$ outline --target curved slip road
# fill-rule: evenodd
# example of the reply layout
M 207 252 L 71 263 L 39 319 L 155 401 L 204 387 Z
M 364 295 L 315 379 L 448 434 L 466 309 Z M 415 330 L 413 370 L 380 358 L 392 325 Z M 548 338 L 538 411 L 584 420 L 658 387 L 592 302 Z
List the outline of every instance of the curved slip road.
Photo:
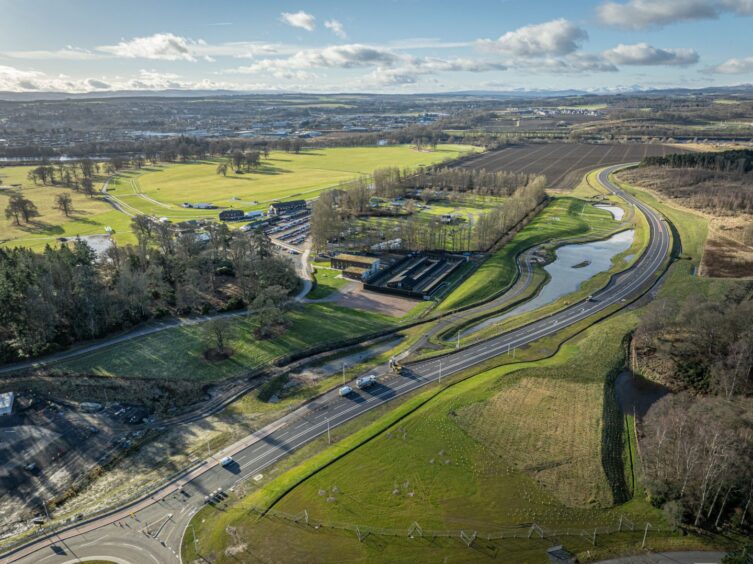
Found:
M 574 304 L 554 314 L 495 337 L 441 357 L 411 364 L 407 376 L 386 375 L 373 387 L 342 398 L 333 390 L 203 462 L 196 468 L 124 509 L 117 509 L 106 515 L 68 527 L 5 554 L 2 562 L 53 563 L 109 554 L 136 564 L 155 562 L 177 562 L 183 535 L 191 542 L 192 530 L 188 525 L 192 516 L 205 503 L 205 497 L 220 488 L 229 489 L 241 481 L 261 475 L 265 469 L 290 452 L 367 411 L 437 380 L 549 335 L 611 307 L 625 304 L 641 295 L 654 284 L 669 253 L 671 241 L 668 227 L 654 210 L 609 182 L 609 174 L 625 164 L 605 168 L 598 176 L 600 183 L 613 193 L 623 198 L 645 214 L 650 230 L 648 246 L 631 268 L 614 276 L 607 285 L 593 296 L 593 300 Z M 218 459 L 231 454 L 236 463 L 226 468 L 219 465 Z M 386 366 L 372 372 L 386 372 Z

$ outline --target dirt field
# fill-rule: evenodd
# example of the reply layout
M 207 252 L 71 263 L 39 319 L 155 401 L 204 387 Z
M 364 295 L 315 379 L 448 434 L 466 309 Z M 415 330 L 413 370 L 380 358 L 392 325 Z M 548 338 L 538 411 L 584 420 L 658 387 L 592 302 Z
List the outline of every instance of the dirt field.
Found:
M 542 174 L 546 175 L 549 188 L 572 189 L 579 183 L 585 173 L 597 167 L 638 161 L 647 156 L 654 156 L 683 151 L 679 148 L 656 144 L 583 144 L 553 143 L 551 144 L 532 144 L 514 145 L 489 153 L 467 163 L 463 166 L 492 171 L 502 170 Z
M 712 232 L 707 240 L 700 268 L 700 275 L 711 277 L 732 278 L 753 278 L 753 249 L 737 241 Z
M 352 282 L 332 295 L 316 302 L 331 302 L 340 306 L 370 311 L 395 317 L 401 317 L 406 314 L 418 304 L 422 302 L 397 296 L 368 291 L 365 291 L 360 283 L 356 282 Z

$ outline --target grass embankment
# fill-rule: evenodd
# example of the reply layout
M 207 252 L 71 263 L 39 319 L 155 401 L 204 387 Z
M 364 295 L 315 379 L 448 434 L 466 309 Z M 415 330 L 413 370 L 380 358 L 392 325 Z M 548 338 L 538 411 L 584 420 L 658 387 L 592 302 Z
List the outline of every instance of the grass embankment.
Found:
M 521 365 L 504 366 L 481 373 L 438 393 L 436 388 L 423 391 L 384 416 L 263 486 L 229 508 L 204 508 L 194 520 L 201 554 L 223 561 L 223 548 L 234 543 L 225 531 L 228 526 L 237 528 L 236 536 L 251 548 L 241 555 L 265 559 L 284 550 L 292 559 L 304 555 L 318 562 L 337 558 L 405 561 L 464 557 L 469 552 L 458 539 L 428 540 L 371 535 L 360 543 L 353 532 L 346 533 L 323 526 L 316 529 L 275 517 L 258 519 L 251 508 L 265 508 L 286 493 L 274 509 L 295 516 L 306 510 L 313 521 L 406 530 L 416 521 L 424 529 L 459 530 L 489 532 L 521 526 L 520 536 L 527 536 L 526 522 L 557 530 L 592 530 L 597 527 L 616 527 L 621 515 L 639 527 L 649 521 L 655 529 L 666 528 L 660 513 L 640 498 L 614 506 L 615 498 L 624 498 L 628 491 L 623 455 L 624 423 L 615 403 L 610 380 L 623 364 L 623 335 L 635 325 L 637 314 L 627 312 L 598 325 L 562 348 L 554 357 Z M 579 535 L 559 537 L 571 551 L 596 555 L 611 554 L 640 546 L 640 535 L 625 533 L 599 536 L 597 546 Z M 550 541 L 532 540 L 477 541 L 476 549 L 519 561 L 542 561 Z M 654 531 L 648 541 L 652 548 L 701 545 L 697 540 Z M 187 561 L 197 556 L 187 541 L 182 554 Z
M 39 250 L 48 244 L 54 245 L 59 237 L 71 238 L 84 235 L 105 234 L 105 227 L 112 227 L 116 233 L 128 230 L 129 218 L 116 211 L 99 196 L 92 198 L 65 187 L 36 185 L 26 177 L 28 173 L 33 167 L 25 166 L 0 167 L 0 209 L 4 210 L 12 194 L 20 194 L 34 203 L 40 214 L 28 223 L 22 222 L 17 226 L 13 220 L 0 215 L 0 245 L 9 246 L 24 246 Z M 61 194 L 67 194 L 71 196 L 73 209 L 67 218 L 56 206 L 56 197 Z M 97 178 L 97 184 L 105 179 Z
M 479 269 L 450 294 L 438 307 L 438 311 L 447 311 L 489 299 L 502 291 L 514 282 L 517 272 L 516 257 L 526 249 L 550 241 L 555 245 L 558 240 L 592 234 L 596 236 L 602 235 L 614 229 L 615 225 L 611 215 L 607 211 L 596 208 L 581 199 L 568 196 L 555 196 L 547 207 L 509 243 L 486 260 Z
M 235 353 L 225 361 L 213 362 L 205 360 L 203 353 L 210 345 L 210 340 L 203 327 L 197 325 L 170 329 L 115 345 L 61 363 L 59 367 L 83 373 L 165 379 L 177 378 L 204 381 L 240 376 L 279 357 L 315 346 L 374 332 L 394 324 L 395 320 L 386 316 L 339 307 L 324 303 L 296 307 L 285 315 L 291 324 L 286 332 L 278 337 L 262 340 L 256 339 L 252 333 L 259 323 L 254 315 L 231 320 L 230 337 L 227 344 Z

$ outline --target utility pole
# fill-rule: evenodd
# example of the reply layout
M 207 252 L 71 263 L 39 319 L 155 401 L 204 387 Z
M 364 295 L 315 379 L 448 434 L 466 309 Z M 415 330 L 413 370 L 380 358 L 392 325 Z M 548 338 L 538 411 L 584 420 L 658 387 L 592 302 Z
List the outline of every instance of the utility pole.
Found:
M 460 330 L 458 330 L 457 335 L 456 350 L 460 348 Z
M 211 457 L 211 452 L 210 439 L 208 439 L 207 442 L 208 458 Z
M 438 379 L 439 384 L 441 384 L 442 372 L 442 361 L 440 358 L 439 363 L 439 381 Z
M 329 444 L 331 444 L 330 424 L 330 423 L 328 418 L 326 418 L 327 428 L 328 445 Z
M 48 520 L 52 520 L 51 519 L 46 502 L 43 499 L 42 501 L 44 510 Z
M 346 365 L 344 361 L 342 364 L 342 383 L 344 386 L 345 382 L 345 371 Z

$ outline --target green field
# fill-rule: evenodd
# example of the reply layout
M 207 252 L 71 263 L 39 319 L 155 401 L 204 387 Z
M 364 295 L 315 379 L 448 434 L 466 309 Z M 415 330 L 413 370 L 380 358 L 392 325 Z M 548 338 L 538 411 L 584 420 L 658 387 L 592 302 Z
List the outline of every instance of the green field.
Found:
M 41 214 L 28 224 L 21 222 L 20 227 L 0 213 L 0 245 L 11 246 L 25 246 L 41 250 L 47 244 L 55 244 L 57 239 L 61 237 L 69 238 L 81 235 L 105 234 L 105 227 L 111 227 L 119 235 L 125 235 L 124 240 L 129 240 L 130 234 L 129 224 L 130 218 L 113 209 L 110 205 L 99 197 L 90 198 L 78 192 L 62 187 L 36 185 L 27 179 L 28 172 L 32 167 L 24 166 L 0 167 L 0 210 L 4 210 L 11 194 L 19 193 L 34 202 Z M 73 201 L 73 211 L 68 218 L 59 210 L 55 208 L 55 197 L 62 193 L 69 193 Z M 21 188 L 13 188 L 13 184 L 20 184 Z
M 516 258 L 519 253 L 530 247 L 549 241 L 553 241 L 576 236 L 592 235 L 597 237 L 614 229 L 616 224 L 609 212 L 593 207 L 583 200 L 567 196 L 555 196 L 546 208 L 528 225 L 500 250 L 496 252 L 472 275 L 450 294 L 438 307 L 438 311 L 447 311 L 488 299 L 508 287 L 514 281 L 517 271 Z
M 205 381 L 241 376 L 279 357 L 315 346 L 374 332 L 394 324 L 395 320 L 386 316 L 338 307 L 330 304 L 322 303 L 296 307 L 286 315 L 291 325 L 282 336 L 266 340 L 257 340 L 252 333 L 258 324 L 254 316 L 232 319 L 231 336 L 228 345 L 234 352 L 233 356 L 221 362 L 211 362 L 204 359 L 203 353 L 210 345 L 203 326 L 198 325 L 169 329 L 108 347 L 58 364 L 62 368 L 77 372 L 126 377 L 133 376 L 162 379 L 183 378 Z
M 361 175 L 371 174 L 377 168 L 391 166 L 411 169 L 452 159 L 466 152 L 480 150 L 472 145 L 438 145 L 437 151 L 418 151 L 409 146 L 364 147 L 305 150 L 298 154 L 272 151 L 259 169 L 243 174 L 229 173 L 226 178 L 216 174 L 217 160 L 146 167 L 137 171 L 122 171 L 110 182 L 108 193 L 130 213 L 166 217 L 174 221 L 205 217 L 216 218 L 218 211 L 181 208 L 183 202 L 209 202 L 222 207 L 240 207 L 247 211 L 267 208 L 270 201 L 314 197 L 323 190 Z M 21 184 L 20 192 L 36 204 L 41 214 L 28 225 L 16 226 L 1 214 L 0 219 L 0 245 L 26 246 L 39 249 L 61 237 L 104 234 L 106 226 L 113 229 L 115 241 L 121 244 L 136 242 L 130 228 L 130 217 L 116 210 L 101 197 L 90 198 L 68 189 L 54 186 L 36 186 L 26 178 L 31 167 L 26 166 L 0 167 L 0 207 L 4 210 L 10 194 L 19 190 L 11 185 Z M 62 192 L 71 193 L 75 212 L 68 219 L 54 207 L 55 196 Z M 105 178 L 98 178 L 100 186 Z
M 639 548 L 643 532 L 602 534 L 595 549 L 586 535 L 595 528 L 616 529 L 621 517 L 641 528 L 648 521 L 653 527 L 648 546 L 656 548 L 703 546 L 698 539 L 670 534 L 661 513 L 639 497 L 631 498 L 633 469 L 625 465 L 627 444 L 623 434 L 629 430 L 617 408 L 610 382 L 623 362 L 622 337 L 636 324 L 637 314 L 627 312 L 597 325 L 566 345 L 551 359 L 491 369 L 440 392 L 430 389 L 394 408 L 369 426 L 350 429 L 355 433 L 328 449 L 319 443 L 321 453 L 306 459 L 294 454 L 300 464 L 225 508 L 206 507 L 193 519 L 201 554 L 219 562 L 234 561 L 223 556 L 223 549 L 234 543 L 225 531 L 234 526 L 234 537 L 247 544 L 255 558 L 266 559 L 283 551 L 293 560 L 305 556 L 310 561 L 328 561 L 348 554 L 348 560 L 414 561 L 464 560 L 468 557 L 503 555 L 507 561 L 546 561 L 545 548 L 561 543 L 582 558 L 607 555 Z M 407 532 L 413 522 L 425 529 L 488 533 L 503 530 L 520 538 L 495 541 L 479 539 L 470 553 L 458 538 L 410 539 Z M 531 522 L 560 534 L 557 542 L 526 538 Z M 405 530 L 405 536 L 371 534 L 359 543 L 354 527 L 364 531 L 376 529 Z M 259 518 L 251 508 L 264 508 L 281 496 L 269 518 Z M 289 517 L 303 515 L 304 509 L 318 528 L 292 522 Z M 184 560 L 196 557 L 191 542 L 183 544 Z
M 377 168 L 389 166 L 412 169 L 422 165 L 429 165 L 452 159 L 477 148 L 464 145 L 439 145 L 436 151 L 423 152 L 406 145 L 397 146 L 338 148 L 304 150 L 300 154 L 272 151 L 268 160 L 263 158 L 261 167 L 248 173 L 236 174 L 231 171 L 226 177 L 216 174 L 217 160 L 195 163 L 167 165 L 146 171 L 114 186 L 113 195 L 145 213 L 177 218 L 184 216 L 206 216 L 207 211 L 185 210 L 179 207 L 183 203 L 209 202 L 222 207 L 240 207 L 246 210 L 267 208 L 271 201 L 300 198 L 313 198 L 321 191 L 358 176 L 371 174 Z

